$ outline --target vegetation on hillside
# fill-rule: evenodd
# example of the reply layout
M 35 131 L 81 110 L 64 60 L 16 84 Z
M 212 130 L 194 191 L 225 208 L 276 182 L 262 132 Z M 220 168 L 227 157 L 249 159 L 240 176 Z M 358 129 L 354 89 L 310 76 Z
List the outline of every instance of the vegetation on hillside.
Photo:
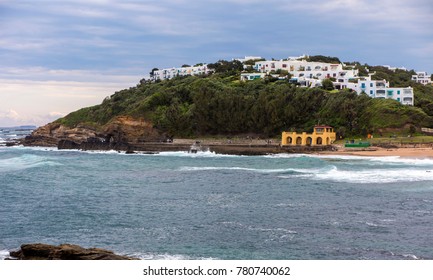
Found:
M 364 94 L 359 95 L 348 90 L 338 91 L 327 91 L 332 88 L 305 88 L 297 87 L 286 80 L 258 80 L 246 82 L 239 81 L 239 75 L 242 68 L 238 62 L 220 61 L 211 65 L 215 70 L 214 74 L 204 77 L 187 76 L 159 82 L 143 82 L 132 88 L 119 91 L 107 98 L 99 105 L 78 110 L 57 121 L 69 127 L 84 124 L 100 127 L 118 115 L 127 115 L 151 121 L 156 128 L 176 137 L 190 137 L 208 135 L 226 135 L 253 134 L 272 137 L 277 136 L 284 130 L 309 131 L 316 124 L 325 124 L 333 126 L 341 136 L 367 135 L 386 128 L 433 127 L 433 87 L 416 84 L 410 81 L 411 72 L 389 72 L 381 68 L 376 68 L 376 75 L 391 81 L 396 86 L 413 86 L 415 90 L 415 106 L 405 106 L 396 101 L 388 99 L 372 99 Z

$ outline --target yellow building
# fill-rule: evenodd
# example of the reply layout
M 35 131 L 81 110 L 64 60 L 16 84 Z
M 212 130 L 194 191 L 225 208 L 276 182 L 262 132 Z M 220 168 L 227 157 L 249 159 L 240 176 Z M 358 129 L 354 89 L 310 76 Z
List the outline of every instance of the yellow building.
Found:
M 307 146 L 312 146 L 329 145 L 333 143 L 336 139 L 336 134 L 333 128 L 329 126 L 315 126 L 313 133 L 309 134 L 305 132 L 301 133 L 291 132 L 282 132 L 282 146 L 296 145 Z

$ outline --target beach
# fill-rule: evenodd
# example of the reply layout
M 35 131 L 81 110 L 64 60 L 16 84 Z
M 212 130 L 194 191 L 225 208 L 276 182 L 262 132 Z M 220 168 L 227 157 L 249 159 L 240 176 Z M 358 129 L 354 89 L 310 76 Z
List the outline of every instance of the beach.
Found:
M 342 155 L 365 156 L 375 156 L 379 157 L 388 156 L 396 156 L 408 158 L 433 158 L 433 149 L 424 147 L 414 148 L 407 147 L 399 148 L 391 148 L 387 149 L 387 148 L 374 147 L 367 149 L 358 149 L 350 148 L 338 147 L 338 150 L 334 151 L 327 151 L 319 152 L 319 154 L 329 154 Z

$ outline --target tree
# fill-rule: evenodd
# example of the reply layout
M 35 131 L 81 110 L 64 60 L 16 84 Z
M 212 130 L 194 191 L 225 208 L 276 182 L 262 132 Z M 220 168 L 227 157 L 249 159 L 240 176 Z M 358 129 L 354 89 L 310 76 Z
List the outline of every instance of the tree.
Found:
M 322 88 L 325 90 L 334 90 L 334 86 L 332 81 L 329 79 L 326 79 L 322 80 Z
M 208 68 L 212 69 L 217 73 L 222 73 L 228 75 L 236 75 L 240 73 L 243 69 L 243 65 L 240 61 L 236 60 L 232 61 L 221 60 L 215 63 L 208 64 Z
M 154 76 L 154 72 L 159 71 L 159 69 L 157 68 L 153 68 L 150 73 L 149 73 L 151 78 L 155 77 Z

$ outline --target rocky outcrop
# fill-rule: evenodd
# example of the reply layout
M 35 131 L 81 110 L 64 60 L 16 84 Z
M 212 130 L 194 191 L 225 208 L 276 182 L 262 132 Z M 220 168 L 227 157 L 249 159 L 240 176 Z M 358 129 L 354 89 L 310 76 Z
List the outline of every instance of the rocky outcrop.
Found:
M 27 146 L 56 146 L 60 149 L 104 150 L 121 150 L 128 151 L 131 146 L 151 142 L 159 142 L 166 138 L 156 129 L 153 127 L 152 123 L 148 122 L 143 119 L 138 119 L 127 116 L 120 116 L 115 118 L 105 125 L 101 127 L 97 128 L 87 125 L 79 125 L 73 128 L 69 128 L 59 123 L 54 122 L 38 128 L 29 136 L 24 139 L 22 143 Z
M 10 257 L 20 260 L 130 260 L 135 259 L 125 256 L 115 255 L 112 251 L 96 248 L 88 248 L 90 249 L 83 248 L 77 245 L 69 244 L 62 244 L 58 246 L 51 245 L 45 244 L 22 244 L 20 250 L 16 251 L 10 252 Z
M 95 138 L 98 134 L 96 129 L 90 127 L 84 126 L 78 126 L 74 128 L 69 128 L 63 125 L 54 122 L 38 128 L 23 140 L 23 144 L 27 146 L 57 146 L 60 140 L 70 140 L 79 143 L 86 141 L 89 138 Z

